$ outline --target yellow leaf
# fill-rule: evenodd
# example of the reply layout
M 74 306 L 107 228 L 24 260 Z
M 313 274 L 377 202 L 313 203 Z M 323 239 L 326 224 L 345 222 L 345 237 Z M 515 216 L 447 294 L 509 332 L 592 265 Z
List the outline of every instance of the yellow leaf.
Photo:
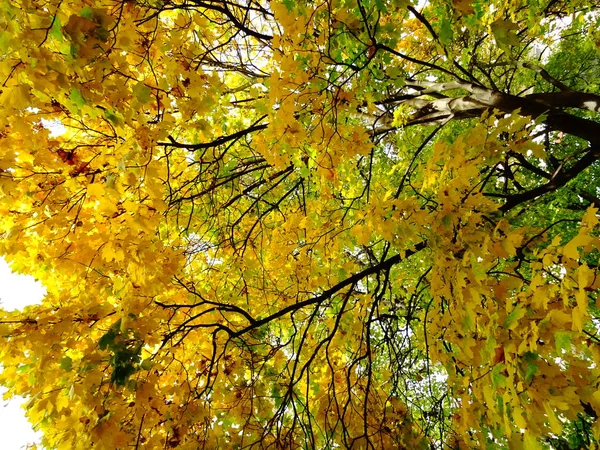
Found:
M 523 430 L 527 429 L 527 423 L 523 417 L 522 412 L 518 409 L 520 406 L 517 402 L 517 408 L 516 406 L 513 410 L 513 414 L 512 416 L 515 423 L 519 429 Z
M 474 7 L 472 5 L 472 1 L 470 0 L 452 0 L 452 4 L 455 10 L 461 14 L 464 15 L 469 15 L 474 13 L 475 11 Z
M 519 39 L 515 32 L 515 31 L 519 29 L 518 25 L 508 20 L 498 19 L 490 25 L 493 34 L 499 46 L 504 47 L 510 45 L 516 45 L 519 43 Z
M 575 331 L 582 332 L 583 328 L 584 320 L 587 314 L 585 310 L 579 305 L 572 309 L 572 330 Z
M 105 187 L 103 183 L 94 183 L 87 186 L 87 192 L 89 196 L 96 198 L 100 198 L 104 195 L 105 191 Z
M 5 87 L 0 90 L 0 102 L 6 107 L 11 107 L 15 109 L 24 109 L 30 106 L 30 88 L 25 84 L 21 84 L 15 87 Z
M 544 406 L 552 432 L 557 435 L 560 435 L 562 432 L 562 425 L 560 421 L 558 419 L 555 413 L 552 409 L 549 404 L 545 403 Z
M 564 246 L 562 251 L 563 255 L 571 259 L 576 260 L 579 258 L 579 254 L 578 247 L 587 245 L 588 243 L 592 241 L 591 237 L 585 234 L 580 233 L 576 236 Z
M 591 205 L 587 210 L 582 220 L 582 224 L 586 225 L 589 229 L 593 228 L 594 227 L 598 224 L 599 218 L 597 214 L 598 212 L 598 208 Z
M 525 430 L 523 444 L 523 449 L 526 450 L 539 450 L 543 448 L 539 441 L 529 430 Z
M 69 398 L 65 395 L 58 394 L 56 398 L 55 404 L 55 408 L 58 413 L 69 406 Z

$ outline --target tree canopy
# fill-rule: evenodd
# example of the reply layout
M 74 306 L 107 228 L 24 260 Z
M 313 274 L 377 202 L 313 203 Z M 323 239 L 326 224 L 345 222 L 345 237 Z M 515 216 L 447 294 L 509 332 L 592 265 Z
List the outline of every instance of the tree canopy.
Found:
M 48 289 L 43 304 L 0 313 L 0 382 L 11 394 L 28 396 L 27 414 L 48 449 L 255 449 L 585 448 L 600 440 L 600 335 L 598 210 L 600 205 L 600 13 L 595 0 L 335 0 L 0 0 L 0 252 L 16 270 L 36 276 Z

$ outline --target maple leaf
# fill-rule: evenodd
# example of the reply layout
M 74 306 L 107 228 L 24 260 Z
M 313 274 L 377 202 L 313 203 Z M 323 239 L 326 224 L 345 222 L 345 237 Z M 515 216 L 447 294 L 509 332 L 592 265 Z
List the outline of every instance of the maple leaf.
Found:
M 469 15 L 474 13 L 475 11 L 471 0 L 452 0 L 452 5 L 456 11 L 463 15 Z

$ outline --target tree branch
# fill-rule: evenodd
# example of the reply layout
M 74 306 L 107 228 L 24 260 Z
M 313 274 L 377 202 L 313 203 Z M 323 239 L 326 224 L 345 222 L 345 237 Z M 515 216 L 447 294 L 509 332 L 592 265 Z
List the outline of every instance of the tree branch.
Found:
M 256 125 L 266 117 L 265 115 L 260 118 L 251 126 L 230 135 L 222 136 L 210 142 L 206 143 L 189 144 L 177 142 L 173 137 L 169 135 L 168 138 L 171 142 L 158 142 L 157 145 L 179 148 L 186 148 L 192 150 L 198 150 L 217 147 L 228 142 L 237 140 L 246 135 L 256 131 L 262 130 L 267 128 L 269 124 L 264 124 Z
M 549 182 L 531 190 L 510 196 L 502 207 L 498 208 L 503 212 L 506 212 L 518 205 L 527 201 L 532 200 L 546 193 L 554 191 L 563 186 L 592 164 L 597 161 L 600 156 L 600 147 L 590 147 L 582 158 L 579 159 L 573 166 L 566 170 L 562 170 L 562 166 L 556 170 Z
M 236 338 L 245 334 L 252 330 L 295 311 L 311 305 L 320 303 L 325 300 L 332 297 L 337 292 L 346 287 L 354 284 L 366 277 L 388 269 L 425 248 L 427 243 L 424 241 L 415 245 L 413 250 L 406 250 L 404 257 L 398 254 L 380 263 L 355 274 L 321 293 L 321 294 L 306 300 L 288 306 L 262 319 L 258 319 L 252 324 L 232 334 L 231 337 Z

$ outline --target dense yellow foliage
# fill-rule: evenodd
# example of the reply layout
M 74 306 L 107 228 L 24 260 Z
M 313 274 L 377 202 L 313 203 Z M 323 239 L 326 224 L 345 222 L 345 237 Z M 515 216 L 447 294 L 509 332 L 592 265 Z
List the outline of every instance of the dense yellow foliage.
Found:
M 533 2 L 433 1 L 420 8 L 408 1 L 175 1 L 0 0 L 0 252 L 16 270 L 36 276 L 48 290 L 42 305 L 0 313 L 0 382 L 13 394 L 28 396 L 27 416 L 44 434 L 43 446 L 57 449 L 394 448 L 546 448 L 584 423 L 589 439 L 598 439 L 600 349 L 598 293 L 598 123 L 596 86 L 579 87 L 566 61 L 561 82 L 539 66 L 527 45 L 547 45 L 548 53 L 559 52 L 560 32 L 552 31 L 556 18 L 573 17 L 594 65 L 600 57 L 593 25 L 599 15 L 592 1 Z

